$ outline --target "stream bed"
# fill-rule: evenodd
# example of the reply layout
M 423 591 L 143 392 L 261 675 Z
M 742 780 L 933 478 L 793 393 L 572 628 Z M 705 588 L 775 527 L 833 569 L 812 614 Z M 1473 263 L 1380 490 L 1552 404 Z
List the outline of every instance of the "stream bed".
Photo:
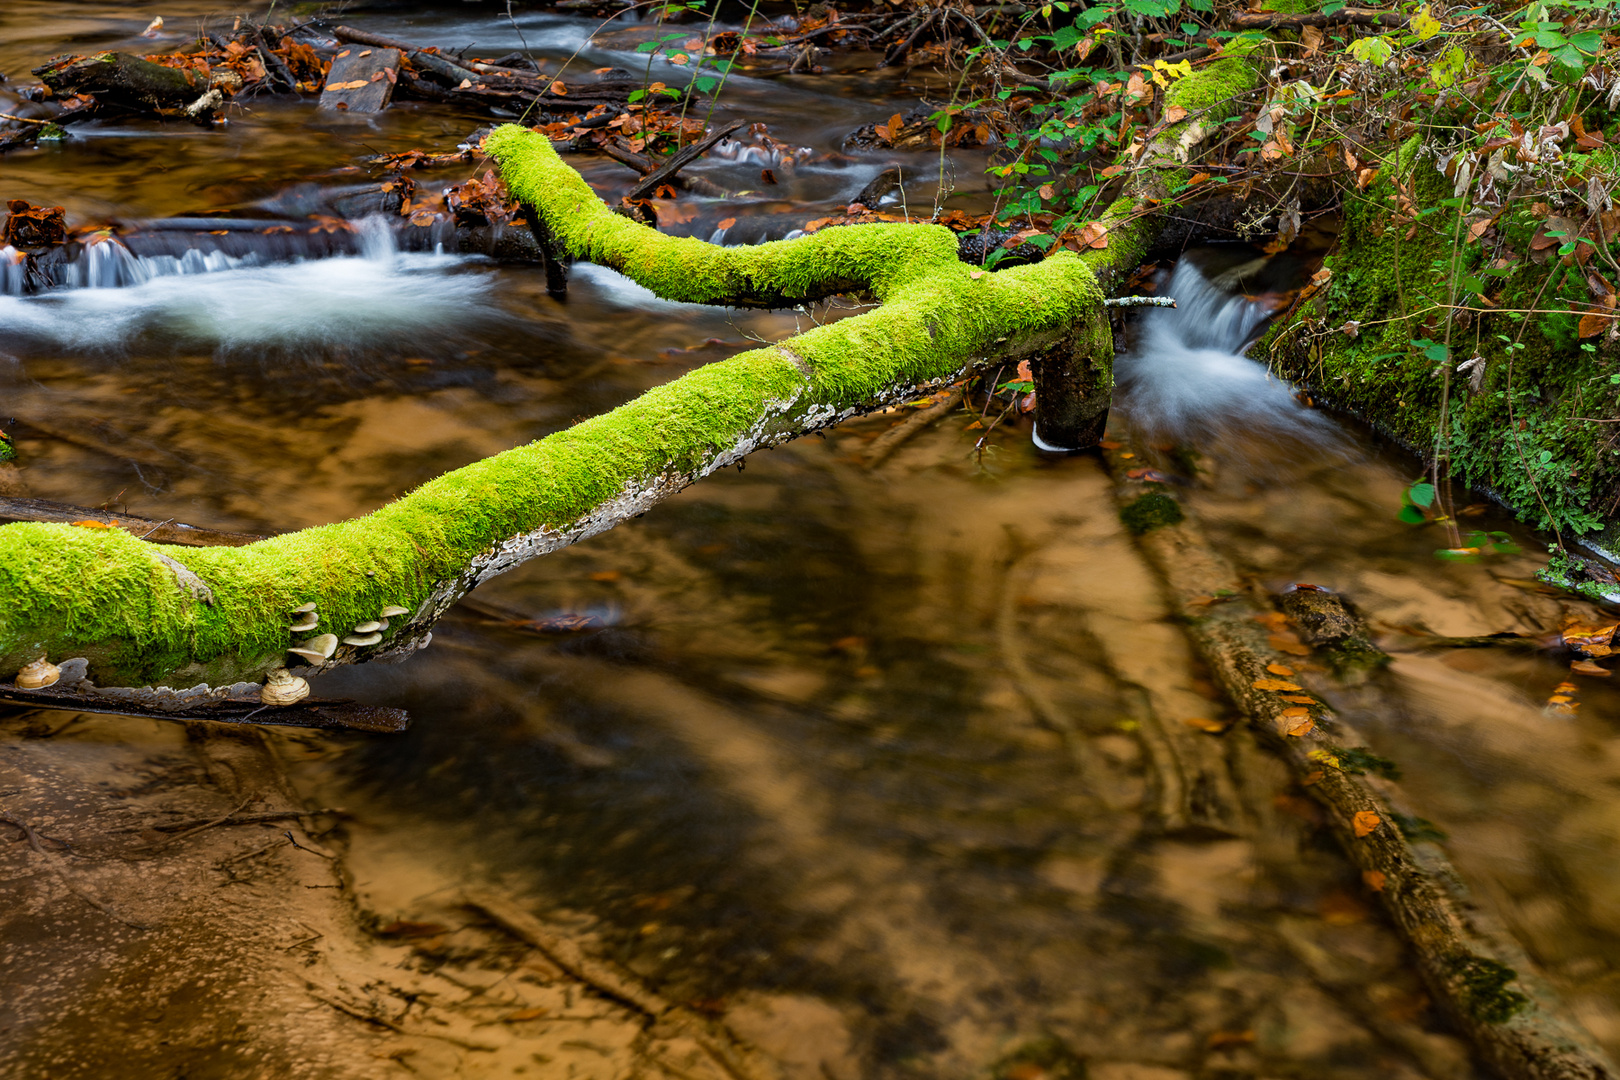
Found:
M 516 993 L 525 957 L 471 938 L 461 893 L 495 890 L 752 1046 L 762 1076 L 856 1078 L 1472 1077 L 1481 1073 L 1425 992 L 1398 938 L 1288 772 L 1236 726 L 1222 734 L 1243 820 L 1224 834 L 1168 834 L 1155 818 L 1140 717 L 1149 697 L 1171 723 L 1230 718 L 1116 513 L 1112 482 L 1096 456 L 1042 454 L 1016 411 L 989 434 L 958 410 L 871 467 L 865 449 L 899 417 L 882 414 L 754 456 L 609 533 L 524 566 L 482 587 L 404 667 L 361 667 L 320 678 L 316 693 L 410 709 L 412 728 L 397 737 L 275 731 L 267 739 L 300 796 L 343 813 L 323 842 L 336 850 L 358 958 L 471 986 L 453 1041 L 314 1007 L 374 1049 L 312 1049 L 253 1000 L 229 1005 L 233 1018 L 282 1033 L 283 1051 L 226 1055 L 222 1036 L 142 1041 L 143 1003 L 108 997 L 110 1016 L 68 1006 L 100 995 L 135 945 L 92 956 L 95 911 L 73 912 L 74 937 L 50 920 L 1 923 L 0 1064 L 13 1076 L 237 1076 L 684 1076 L 698 1067 L 649 1054 L 609 1016 L 589 1022 Z M 839 313 L 759 313 L 671 304 L 603 268 L 575 266 L 566 300 L 548 297 L 540 268 L 396 248 L 385 226 L 364 224 L 355 254 L 287 263 L 198 259 L 111 286 L 0 297 L 0 427 L 13 417 L 31 496 L 261 534 L 358 516 L 430 478 L 602 412 L 700 365 Z M 1480 498 L 1462 510 L 1467 527 L 1508 532 L 1523 551 L 1472 563 L 1436 559 L 1444 535 L 1395 517 L 1422 465 L 1350 420 L 1308 408 L 1239 351 L 1269 309 L 1238 294 L 1269 272 L 1249 249 L 1193 253 L 1160 288 L 1188 302 L 1131 324 L 1115 423 L 1198 447 L 1200 468 L 1185 497 L 1223 553 L 1267 589 L 1310 581 L 1350 596 L 1396 658 L 1381 678 L 1399 712 L 1343 706 L 1436 829 L 1486 912 L 1505 925 L 1609 1053 L 1620 1053 L 1620 698 L 1606 682 L 1584 678 L 1573 716 L 1543 711 L 1569 660 L 1547 652 L 1421 649 L 1421 637 L 1547 632 L 1590 608 L 1534 581 L 1546 544 Z M 70 220 L 250 212 L 297 183 L 329 183 L 369 153 L 452 148 L 489 118 L 408 102 L 372 118 L 320 114 L 309 101 L 263 100 L 219 131 L 141 123 L 77 126 L 66 143 L 0 157 L 0 197 L 67 205 Z M 16 776 L 130 774 L 186 754 L 187 741 L 151 722 L 0 709 L 0 800 L 26 787 L 29 813 L 70 817 L 69 799 Z M 773 137 L 827 153 L 855 128 L 916 105 L 926 88 L 895 71 L 732 79 L 716 116 L 768 123 Z M 343 19 L 408 41 L 630 67 L 646 58 L 586 46 L 597 20 L 483 5 L 348 7 Z M 0 13 L 0 97 L 49 54 L 153 46 L 136 37 L 155 14 L 181 33 L 216 10 L 203 4 L 11 2 Z M 954 153 L 909 156 L 911 207 L 984 205 L 983 158 Z M 780 204 L 806 220 L 842 204 L 896 154 L 800 172 Z M 88 970 L 76 983 L 50 979 L 32 946 L 47 941 Z M 627 189 L 634 174 L 603 157 L 574 162 L 603 191 Z M 33 874 L 0 879 L 0 904 L 32 904 Z M 585 631 L 539 635 L 519 622 L 583 615 Z M 216 1009 L 203 993 L 170 1001 L 169 1020 Z M 1055 708 L 1080 735 L 1069 742 L 1042 717 Z M 262 902 L 296 906 L 316 882 Z

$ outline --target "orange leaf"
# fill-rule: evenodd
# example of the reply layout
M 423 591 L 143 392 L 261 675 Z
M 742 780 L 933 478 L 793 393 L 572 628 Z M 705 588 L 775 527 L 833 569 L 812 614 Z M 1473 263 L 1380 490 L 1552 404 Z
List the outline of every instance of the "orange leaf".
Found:
M 1256 689 L 1270 691 L 1300 691 L 1304 688 L 1291 682 L 1276 679 L 1258 679 L 1251 684 Z
M 1384 873 L 1374 870 L 1367 870 L 1362 873 L 1363 882 L 1373 891 L 1382 892 L 1388 879 Z
M 566 96 L 568 91 L 566 85 L 560 80 L 555 80 L 550 85 L 550 90 L 554 95 L 561 96 Z
M 892 144 L 904 128 L 904 117 L 898 112 L 893 114 L 882 130 L 883 136 Z
M 1186 725 L 1201 731 L 1217 734 L 1224 732 L 1228 725 L 1222 722 L 1202 717 L 1189 717 L 1181 721 Z
M 79 520 L 71 523 L 73 525 L 79 527 L 101 529 L 110 529 L 114 527 L 114 523 L 105 522 L 94 520 Z
M 1285 694 L 1280 696 L 1282 700 L 1303 705 L 1312 705 L 1317 704 L 1316 699 L 1306 696 Z
M 1303 644 L 1291 633 L 1271 634 L 1268 640 L 1270 646 L 1280 652 L 1298 656 L 1308 656 L 1311 652 L 1310 647 Z
M 1323 770 L 1314 770 L 1302 778 L 1300 782 L 1301 786 L 1311 786 L 1321 781 L 1325 774 Z
M 1281 722 L 1286 725 L 1283 729 L 1286 735 L 1296 737 L 1302 737 L 1309 733 L 1314 727 L 1315 719 L 1308 716 L 1296 723 L 1286 720 Z
M 1381 823 L 1381 818 L 1377 813 L 1370 811 L 1361 811 L 1354 815 L 1352 823 L 1355 837 L 1364 838 L 1375 830 Z
M 505 1020 L 509 1022 L 516 1021 L 523 1021 L 537 1019 L 547 1015 L 550 1010 L 545 1007 L 534 1007 L 517 1011 L 506 1016 Z
M 1171 105 L 1165 112 L 1162 120 L 1166 123 L 1174 123 L 1183 119 L 1188 115 L 1188 111 L 1184 108 L 1178 105 Z
M 1293 669 L 1284 664 L 1278 663 L 1272 663 L 1267 665 L 1266 670 L 1273 674 L 1281 676 L 1291 676 L 1296 673 Z
M 736 217 L 731 217 L 722 220 L 717 223 L 717 229 L 722 230 L 727 230 L 736 224 Z
M 1583 675 L 1606 678 L 1611 676 L 1611 671 L 1590 660 L 1582 659 L 1571 662 L 1571 671 Z
M 1187 186 L 1190 187 L 1203 183 L 1211 179 L 1211 174 L 1205 172 L 1201 172 L 1195 174 L 1187 180 Z

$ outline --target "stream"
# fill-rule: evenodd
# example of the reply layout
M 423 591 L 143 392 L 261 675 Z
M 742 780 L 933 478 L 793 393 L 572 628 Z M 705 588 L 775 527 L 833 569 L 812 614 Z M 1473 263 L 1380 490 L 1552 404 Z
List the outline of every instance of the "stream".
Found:
M 364 666 L 321 677 L 315 692 L 410 710 L 402 736 L 281 732 L 273 736 L 301 793 L 343 809 L 348 887 L 380 921 L 421 919 L 458 888 L 491 887 L 581 935 L 667 997 L 720 1017 L 790 1077 L 1189 1080 L 1193 1077 L 1462 1078 L 1483 1075 L 1423 989 L 1402 944 L 1287 772 L 1237 727 L 1221 737 L 1246 810 L 1232 834 L 1168 834 L 1155 822 L 1140 710 L 1149 695 L 1181 721 L 1230 718 L 1116 513 L 1112 482 L 1095 455 L 1043 454 L 1016 411 L 984 434 L 959 410 L 869 468 L 862 454 L 898 417 L 878 415 L 752 457 L 615 530 L 492 580 L 436 628 L 432 646 L 402 666 Z M 329 258 L 86 251 L 74 281 L 32 296 L 0 275 L 0 425 L 15 431 L 31 496 L 262 534 L 359 516 L 438 474 L 568 426 L 695 368 L 840 313 L 754 312 L 673 304 L 598 266 L 574 266 L 566 299 L 548 297 L 540 268 L 401 246 L 378 218 Z M 1421 636 L 1546 632 L 1583 606 L 1534 581 L 1546 544 L 1485 499 L 1457 493 L 1464 527 L 1508 532 L 1523 551 L 1469 563 L 1436 559 L 1444 534 L 1395 518 L 1422 464 L 1353 420 L 1307 406 L 1243 351 L 1307 263 L 1245 247 L 1190 252 L 1157 286 L 1180 305 L 1133 318 L 1122 338 L 1114 424 L 1199 451 L 1187 504 L 1242 572 L 1274 591 L 1310 581 L 1350 597 L 1396 657 L 1385 675 L 1399 712 L 1360 709 L 1354 690 L 1338 701 L 1401 780 L 1490 915 L 1505 925 L 1608 1052 L 1620 1053 L 1620 698 L 1605 681 L 1582 678 L 1574 716 L 1543 711 L 1569 661 L 1546 651 L 1420 648 Z M 0 197 L 67 206 L 69 221 L 279 213 L 293 187 L 350 184 L 368 154 L 454 147 L 490 118 L 407 101 L 371 118 L 318 113 L 311 102 L 261 98 L 220 130 L 144 121 L 77 125 L 67 141 L 0 157 Z M 706 204 L 682 230 L 708 238 L 722 217 L 760 218 L 724 239 L 751 240 L 836 210 L 891 160 L 905 163 L 909 208 L 989 206 L 982 151 L 868 152 L 799 168 L 769 201 Z M 766 123 L 773 138 L 826 155 L 854 128 L 917 105 L 930 84 L 872 70 L 729 80 L 715 117 Z M 645 56 L 589 45 L 597 19 L 484 5 L 348 7 L 343 20 L 417 43 L 643 70 Z M 216 7 L 198 3 L 9 1 L 0 13 L 0 111 L 29 68 L 58 52 L 159 48 L 135 36 L 159 13 L 177 42 Z M 506 1075 L 643 1076 L 626 1053 L 575 1050 L 524 1059 L 467 1052 L 451 1066 L 324 1062 L 311 1075 Z M 0 1025 L 0 1058 L 23 1076 L 96 1075 L 89 1065 L 46 1066 L 46 1050 L 96 1033 L 15 1018 Z M 102 718 L 55 735 L 44 751 L 67 759 L 153 738 L 151 723 Z M 599 155 L 570 159 L 604 193 L 628 190 L 633 173 Z M 38 717 L 0 706 L 0 739 L 27 740 Z M 586 616 L 582 632 L 538 636 L 512 622 Z M 739 153 L 700 166 L 717 179 L 757 169 Z M 463 166 L 417 175 L 419 186 L 471 175 Z M 1072 744 L 1042 718 L 1049 706 L 1074 724 Z M 250 1075 L 202 1065 L 186 1076 Z

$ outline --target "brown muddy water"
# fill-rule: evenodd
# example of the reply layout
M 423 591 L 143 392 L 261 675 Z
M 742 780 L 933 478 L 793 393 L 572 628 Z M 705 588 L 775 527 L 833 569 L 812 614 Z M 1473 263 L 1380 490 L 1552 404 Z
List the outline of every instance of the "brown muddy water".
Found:
M 1243 809 L 1228 835 L 1169 834 L 1156 819 L 1142 725 L 1226 715 L 1115 512 L 1112 483 L 1095 457 L 1042 455 L 1015 414 L 975 450 L 974 414 L 957 412 L 869 468 L 866 448 L 899 417 L 878 416 L 753 457 L 614 531 L 490 582 L 406 666 L 361 668 L 321 678 L 316 693 L 409 708 L 414 725 L 400 737 L 278 732 L 253 746 L 155 722 L 0 709 L 0 807 L 52 839 L 36 852 L 18 828 L 0 832 L 0 1068 L 14 1076 L 724 1076 L 715 1060 L 580 985 L 460 900 L 493 893 L 735 1037 L 749 1075 L 818 1078 L 1472 1077 L 1467 1050 L 1431 1005 L 1398 940 L 1286 771 L 1235 728 L 1221 738 Z M 237 530 L 276 532 L 362 514 L 430 477 L 596 414 L 705 362 L 837 312 L 759 314 L 667 304 L 610 272 L 578 266 L 565 302 L 547 297 L 539 270 L 394 249 L 372 228 L 359 257 L 155 275 L 140 285 L 0 298 L 0 415 L 15 417 L 31 495 Z M 1545 543 L 1480 501 L 1464 520 L 1512 533 L 1525 553 L 1467 565 L 1436 560 L 1443 536 L 1394 517 L 1420 465 L 1347 421 L 1304 410 L 1235 349 L 1258 313 L 1187 275 L 1168 285 L 1206 303 L 1133 325 L 1122 370 L 1133 422 L 1205 454 L 1190 502 L 1221 549 L 1265 587 L 1313 581 L 1350 595 L 1397 657 L 1381 682 L 1396 707 L 1357 712 L 1366 695 L 1338 694 L 1473 886 L 1610 1053 L 1620 1052 L 1620 698 L 1601 680 L 1582 679 L 1576 716 L 1543 713 L 1568 656 L 1416 647 L 1422 636 L 1548 631 L 1589 608 L 1534 583 Z M 267 98 L 214 132 L 137 122 L 81 127 L 67 143 L 0 158 L 0 197 L 66 204 L 71 220 L 265 212 L 297 184 L 334 185 L 366 153 L 452 146 L 488 119 L 407 102 L 368 120 Z M 894 72 L 733 80 L 719 110 L 821 154 L 923 92 Z M 176 33 L 229 18 L 202 4 L 12 3 L 0 10 L 0 68 L 15 82 L 53 53 L 128 46 L 155 13 Z M 392 36 L 497 55 L 522 43 L 495 5 L 345 10 L 344 19 Z M 108 821 L 155 845 L 152 822 L 274 807 L 269 792 L 342 813 L 304 819 L 299 836 L 267 822 L 210 829 L 139 862 Z M 802 219 L 825 214 L 894 155 L 799 169 L 788 200 Z M 527 46 L 557 62 L 587 42 L 591 20 L 520 11 Z M 1200 254 L 1202 276 L 1235 288 L 1298 269 L 1241 267 L 1252 251 Z M 978 158 L 947 160 L 950 206 L 987 201 Z M 526 619 L 585 614 L 592 630 L 540 637 L 488 615 L 496 608 Z M 909 200 L 931 207 L 940 163 L 919 154 Z M 605 191 L 631 178 L 611 161 L 579 161 Z M 645 58 L 586 48 L 579 63 L 632 66 Z M 247 784 L 268 759 L 284 776 Z

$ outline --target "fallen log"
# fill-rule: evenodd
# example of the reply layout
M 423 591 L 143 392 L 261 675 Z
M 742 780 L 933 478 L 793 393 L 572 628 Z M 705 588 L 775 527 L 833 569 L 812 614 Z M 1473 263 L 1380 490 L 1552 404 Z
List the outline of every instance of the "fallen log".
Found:
M 66 97 L 81 93 L 91 94 L 102 104 L 119 104 L 144 109 L 181 108 L 193 104 L 211 89 L 208 78 L 188 69 L 167 67 L 122 52 L 105 52 L 86 57 L 73 57 L 57 60 L 32 70 L 55 95 Z
M 1324 807 L 1332 831 L 1407 942 L 1430 989 L 1492 1069 L 1510 1080 L 1616 1080 L 1620 1071 L 1572 1017 L 1514 941 L 1475 904 L 1443 850 L 1432 841 L 1409 839 L 1397 823 L 1408 808 L 1397 786 L 1387 778 L 1352 770 L 1344 760 L 1345 749 L 1365 742 L 1328 704 L 1293 680 L 1292 658 L 1271 647 L 1267 625 L 1275 615 L 1211 544 L 1168 485 L 1141 474 L 1144 457 L 1121 442 L 1106 451 L 1124 517 L 1159 574 L 1176 613 L 1227 696 L 1240 708 L 1257 738 L 1284 759 L 1299 785 Z
M 454 87 L 464 82 L 475 84 L 480 80 L 479 74 L 449 60 L 436 52 L 432 52 L 379 35 L 340 25 L 332 29 L 333 36 L 343 42 L 366 45 L 399 51 L 409 58 L 413 64 L 446 80 Z
M 317 674 L 348 663 L 401 660 L 429 642 L 434 622 L 475 585 L 528 560 L 610 529 L 750 453 L 957 381 L 989 364 L 1064 362 L 1075 348 L 1109 349 L 1104 290 L 1121 284 L 1159 225 L 1147 207 L 1187 176 L 1186 154 L 1207 130 L 1202 119 L 1256 84 L 1249 63 L 1230 58 L 1176 81 L 1166 99 L 1189 112 L 1145 148 L 1123 198 L 1102 215 L 1108 248 L 1056 252 L 1039 264 L 986 271 L 959 262 L 957 235 L 937 225 L 887 224 L 825 229 L 794 240 L 733 249 L 661 234 L 614 214 L 558 156 L 548 139 L 512 124 L 499 128 L 484 142 L 514 198 L 531 210 L 531 221 L 562 253 L 619 270 L 668 300 L 734 306 L 796 308 L 845 292 L 873 297 L 877 308 L 695 370 L 613 411 L 433 480 L 367 517 L 278 536 L 241 547 L 172 548 L 119 531 L 29 521 L 0 527 L 0 672 L 15 672 L 39 659 L 89 661 L 76 689 L 230 685 L 269 677 L 285 688 L 291 656 L 319 658 L 301 671 Z M 1102 363 L 1094 371 L 1109 386 L 1112 375 Z

